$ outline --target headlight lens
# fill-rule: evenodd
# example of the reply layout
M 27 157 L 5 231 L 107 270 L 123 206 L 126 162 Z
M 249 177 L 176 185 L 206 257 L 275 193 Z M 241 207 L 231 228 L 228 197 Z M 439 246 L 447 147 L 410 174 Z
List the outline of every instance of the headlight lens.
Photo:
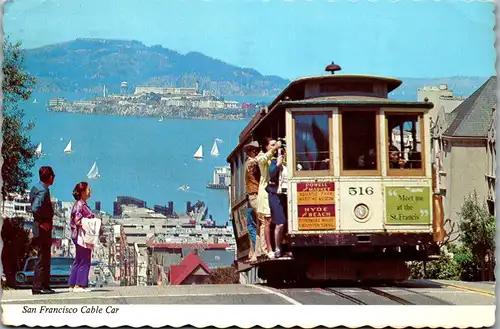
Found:
M 22 273 L 17 273 L 16 276 L 16 281 L 19 282 L 24 282 L 26 278 L 26 276 Z
M 355 207 L 354 212 L 354 214 L 358 219 L 363 220 L 367 218 L 369 214 L 369 209 L 367 205 L 363 204 L 359 204 Z

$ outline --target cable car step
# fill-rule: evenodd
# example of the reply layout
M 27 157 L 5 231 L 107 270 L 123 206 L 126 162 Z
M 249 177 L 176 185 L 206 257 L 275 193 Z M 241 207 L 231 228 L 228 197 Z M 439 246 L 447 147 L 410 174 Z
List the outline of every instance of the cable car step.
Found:
M 258 261 L 250 262 L 250 264 L 255 266 L 256 265 L 273 262 L 282 261 L 287 261 L 294 260 L 294 258 L 290 256 L 285 256 L 281 257 L 272 259 L 266 258 L 256 260 Z

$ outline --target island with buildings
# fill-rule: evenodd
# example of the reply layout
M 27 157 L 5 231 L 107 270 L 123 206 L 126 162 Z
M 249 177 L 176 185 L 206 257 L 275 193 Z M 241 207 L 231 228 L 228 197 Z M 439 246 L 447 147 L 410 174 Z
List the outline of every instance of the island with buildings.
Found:
M 88 100 L 80 100 L 69 103 L 65 98 L 60 97 L 50 99 L 47 105 L 48 111 L 61 112 L 69 112 L 93 114 L 103 114 L 121 116 L 149 116 L 158 117 L 160 121 L 173 118 L 190 119 L 204 119 L 208 120 L 215 119 L 238 120 L 251 118 L 262 104 L 243 103 L 225 100 L 206 90 L 200 90 L 198 81 L 193 88 L 157 87 L 137 86 L 133 93 L 129 93 L 128 83 L 124 81 L 121 85 L 120 94 L 107 94 L 106 86 L 103 87 L 103 96 Z

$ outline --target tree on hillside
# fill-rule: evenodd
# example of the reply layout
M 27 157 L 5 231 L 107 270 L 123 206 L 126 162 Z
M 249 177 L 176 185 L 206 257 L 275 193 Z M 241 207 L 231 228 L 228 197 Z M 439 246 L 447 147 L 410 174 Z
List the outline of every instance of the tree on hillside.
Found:
M 26 124 L 24 122 L 24 111 L 20 106 L 22 101 L 28 100 L 31 95 L 32 90 L 36 82 L 36 79 L 23 70 L 24 54 L 20 43 L 12 44 L 7 37 L 3 42 L 3 62 L 2 69 L 4 77 L 3 78 L 2 89 L 4 94 L 2 132 L 3 137 L 2 152 L 3 159 L 2 172 L 3 185 L 2 188 L 2 199 L 5 200 L 10 193 L 20 193 L 27 189 L 29 181 L 32 175 L 31 170 L 35 163 L 35 147 L 31 142 L 28 133 L 34 126 L 33 122 Z
M 486 259 L 488 256 L 490 267 L 494 261 L 495 238 L 495 217 L 491 216 L 486 205 L 478 200 L 477 192 L 475 191 L 466 198 L 459 214 L 461 220 L 459 224 L 460 233 L 460 240 L 465 248 L 469 251 L 477 267 L 481 272 L 481 280 L 486 280 L 485 272 L 487 267 Z

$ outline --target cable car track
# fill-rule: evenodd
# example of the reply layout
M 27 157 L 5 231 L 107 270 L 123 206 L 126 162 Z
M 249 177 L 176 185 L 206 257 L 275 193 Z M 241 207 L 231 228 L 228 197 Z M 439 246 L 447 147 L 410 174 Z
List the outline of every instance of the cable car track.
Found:
M 416 305 L 416 304 L 397 296 L 375 288 L 371 287 L 359 287 L 361 290 L 370 292 L 374 294 L 385 298 L 393 301 L 399 304 L 404 305 Z M 369 304 L 360 299 L 333 288 L 324 287 L 320 289 L 326 291 L 337 296 L 350 301 L 355 304 L 360 305 L 369 305 Z
M 344 293 L 340 291 L 336 290 L 332 288 L 321 288 L 321 289 L 333 294 L 337 296 L 350 301 L 358 305 L 368 305 L 368 304 L 361 300 L 357 298 Z
M 387 292 L 374 288 L 368 287 L 364 287 L 366 288 L 361 288 L 367 291 L 369 291 L 375 294 L 386 298 L 396 302 L 403 305 L 415 305 L 415 304 L 404 299 L 395 295 L 387 293 Z

